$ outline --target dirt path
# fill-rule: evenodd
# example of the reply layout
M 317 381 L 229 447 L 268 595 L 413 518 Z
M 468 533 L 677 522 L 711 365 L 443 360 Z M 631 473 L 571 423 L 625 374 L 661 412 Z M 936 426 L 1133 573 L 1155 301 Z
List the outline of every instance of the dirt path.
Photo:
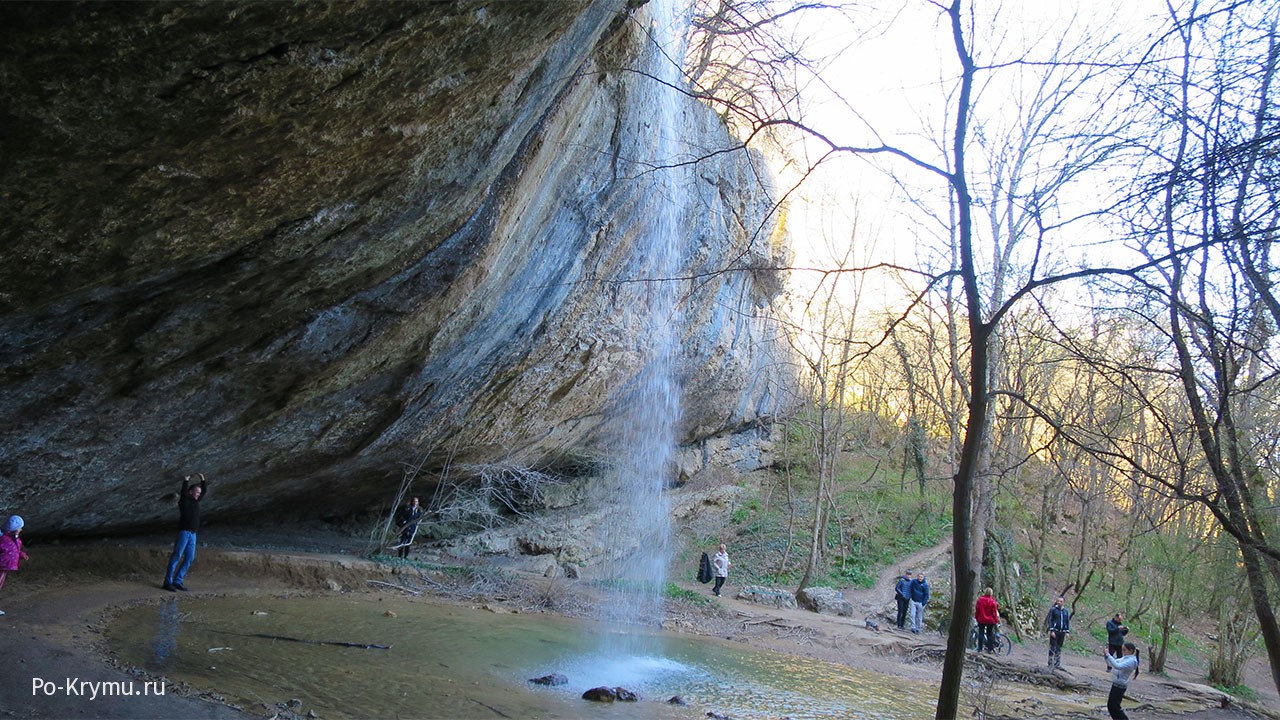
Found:
M 951 543 L 949 540 L 936 546 L 918 551 L 882 571 L 872 588 L 847 587 L 841 589 L 845 598 L 853 606 L 855 618 L 864 618 L 868 616 L 893 617 L 896 612 L 896 604 L 893 598 L 893 590 L 899 577 L 905 572 L 924 572 L 927 578 L 935 578 L 942 566 L 950 561 Z

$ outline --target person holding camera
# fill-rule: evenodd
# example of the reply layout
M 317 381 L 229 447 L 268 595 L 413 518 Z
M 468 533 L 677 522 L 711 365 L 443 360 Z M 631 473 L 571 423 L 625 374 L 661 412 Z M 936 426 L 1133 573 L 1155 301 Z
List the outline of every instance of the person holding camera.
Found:
M 1113 657 L 1109 649 L 1104 653 L 1108 666 L 1113 672 L 1112 684 L 1107 701 L 1107 708 L 1112 720 L 1129 720 L 1121 705 L 1130 680 L 1136 678 L 1139 674 L 1140 654 L 1133 642 L 1125 642 L 1122 647 L 1122 652 Z
M 1121 657 L 1123 645 L 1125 641 L 1125 637 L 1130 630 L 1123 623 L 1123 618 L 1121 613 L 1117 612 L 1112 619 L 1108 620 L 1106 624 L 1106 629 L 1108 638 L 1107 643 L 1108 653 L 1115 657 Z M 1108 672 L 1112 667 L 1108 665 Z

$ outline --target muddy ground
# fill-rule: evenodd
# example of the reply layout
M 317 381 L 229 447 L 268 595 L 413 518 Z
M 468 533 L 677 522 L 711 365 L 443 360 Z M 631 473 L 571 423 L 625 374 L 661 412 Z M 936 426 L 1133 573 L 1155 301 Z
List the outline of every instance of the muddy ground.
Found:
M 168 594 L 159 587 L 170 544 L 164 535 L 27 547 L 32 559 L 0 589 L 0 648 L 0 718 L 195 718 L 294 717 L 287 704 L 236 709 L 225 704 L 213 689 L 164 684 L 164 695 L 102 696 L 102 688 L 156 689 L 158 679 L 116 661 L 105 644 L 103 630 L 112 616 L 122 608 L 161 601 Z M 444 582 L 444 577 L 410 567 L 395 568 L 360 559 L 364 543 L 348 535 L 317 526 L 273 529 L 209 528 L 201 534 L 202 546 L 187 583 L 193 595 L 381 593 L 407 594 L 393 586 L 412 588 L 424 602 L 458 602 L 500 609 L 584 615 L 598 598 L 589 582 L 503 574 L 503 581 Z M 864 619 L 885 607 L 888 590 L 845 591 L 855 616 L 841 617 L 759 606 L 733 597 L 738 589 L 732 575 L 722 598 L 710 598 L 709 587 L 690 580 L 677 583 L 708 600 L 677 600 L 669 603 L 665 627 L 678 632 L 719 636 L 757 648 L 795 654 L 935 684 L 940 676 L 944 637 L 931 633 L 914 635 L 881 625 L 879 630 L 867 627 Z M 1130 717 L 1199 720 L 1280 719 L 1280 701 L 1259 658 L 1250 668 L 1250 680 L 1260 702 L 1243 704 L 1199 683 L 1194 670 L 1173 666 L 1166 675 L 1143 674 L 1130 691 Z M 1076 701 L 1082 712 L 1054 716 L 1030 705 L 1018 712 L 1025 717 L 1103 717 L 1108 678 L 1100 657 L 1064 654 L 1062 672 L 1043 671 L 1044 647 L 1035 642 L 1018 646 L 1008 658 L 970 656 L 975 675 L 983 672 L 1000 694 L 1017 696 L 1020 686 L 1048 688 Z M 903 561 L 918 568 L 938 559 L 937 550 Z M 892 586 L 887 577 L 879 588 Z

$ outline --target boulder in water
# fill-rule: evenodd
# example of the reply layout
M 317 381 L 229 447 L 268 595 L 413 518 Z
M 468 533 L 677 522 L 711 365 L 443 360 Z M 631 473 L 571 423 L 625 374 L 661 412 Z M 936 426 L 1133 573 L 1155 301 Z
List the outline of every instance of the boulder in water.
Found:
M 553 673 L 541 677 L 530 679 L 529 682 L 542 685 L 551 686 L 565 685 L 568 681 L 565 675 L 558 673 Z
M 613 702 L 618 699 L 616 691 L 611 688 L 601 686 L 585 691 L 581 697 L 583 699 L 595 702 Z
M 635 702 L 639 700 L 639 696 L 634 692 L 622 687 L 617 687 L 611 688 L 602 686 L 587 690 L 583 693 L 582 698 L 588 700 L 598 702 L 612 702 L 616 701 L 629 702 Z

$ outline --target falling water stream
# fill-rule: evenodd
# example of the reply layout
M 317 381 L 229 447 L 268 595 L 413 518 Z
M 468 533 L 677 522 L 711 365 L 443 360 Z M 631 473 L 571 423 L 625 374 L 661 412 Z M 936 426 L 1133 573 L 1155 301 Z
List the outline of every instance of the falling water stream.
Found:
M 681 107 L 686 98 L 674 89 L 680 86 L 685 20 L 677 11 L 677 0 L 655 0 L 648 5 L 652 14 L 648 67 L 631 78 L 644 115 L 631 118 L 641 151 L 628 169 L 638 197 L 646 200 L 645 225 L 639 234 L 631 265 L 633 271 L 619 294 L 628 317 L 626 326 L 639 330 L 633 339 L 642 370 L 612 401 L 612 470 L 605 485 L 614 496 L 605 502 L 613 509 L 608 521 L 610 550 L 619 555 L 613 567 L 616 583 L 612 599 L 601 608 L 601 616 L 623 628 L 654 623 L 661 617 L 666 570 L 671 558 L 670 504 L 665 491 L 672 479 L 680 413 L 680 390 L 677 374 L 681 320 L 677 298 L 679 272 L 687 242 L 681 230 L 689 173 L 677 163 L 684 151 L 681 137 Z M 609 640 L 616 655 L 645 652 L 643 634 L 625 634 Z

